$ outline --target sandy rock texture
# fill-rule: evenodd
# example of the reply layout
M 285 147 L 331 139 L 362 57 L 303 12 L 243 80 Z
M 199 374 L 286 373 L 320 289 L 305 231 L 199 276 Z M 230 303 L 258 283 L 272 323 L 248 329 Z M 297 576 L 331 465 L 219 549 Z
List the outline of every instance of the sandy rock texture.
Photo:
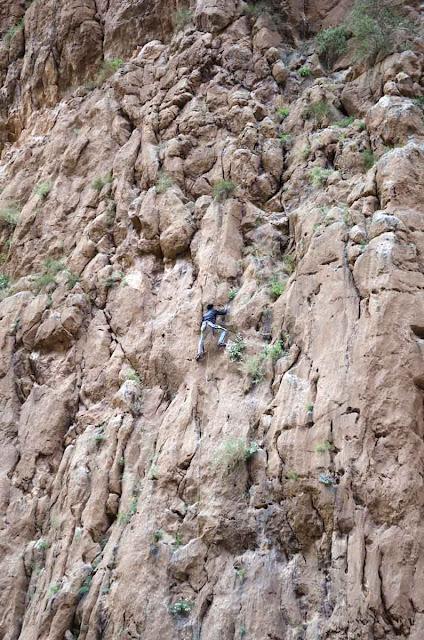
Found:
M 424 219 L 422 211 L 424 143 L 422 57 L 413 49 L 387 56 L 369 68 L 347 59 L 334 72 L 322 66 L 309 35 L 342 18 L 350 3 L 274 2 L 270 11 L 255 13 L 236 0 L 198 0 L 192 3 L 103 0 L 10 2 L 0 6 L 0 298 L 0 637 L 5 640 L 319 640 L 421 640 L 424 636 Z M 202 307 L 211 301 L 229 305 L 230 340 L 225 351 L 209 338 L 205 360 L 195 361 Z

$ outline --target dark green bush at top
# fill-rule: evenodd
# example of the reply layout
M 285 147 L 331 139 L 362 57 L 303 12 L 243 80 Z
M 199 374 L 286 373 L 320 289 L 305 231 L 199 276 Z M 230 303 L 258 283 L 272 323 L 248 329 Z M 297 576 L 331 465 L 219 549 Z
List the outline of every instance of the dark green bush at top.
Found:
M 328 67 L 332 66 L 337 59 L 337 58 L 347 52 L 348 30 L 344 24 L 321 31 L 316 38 L 318 53 L 323 59 L 325 63 Z

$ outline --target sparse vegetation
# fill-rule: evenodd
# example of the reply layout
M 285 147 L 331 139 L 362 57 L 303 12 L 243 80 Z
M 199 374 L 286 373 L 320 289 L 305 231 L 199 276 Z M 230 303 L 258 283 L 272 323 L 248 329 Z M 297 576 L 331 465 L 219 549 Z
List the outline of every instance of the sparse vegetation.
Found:
M 163 532 L 160 528 L 159 530 L 156 530 L 153 535 L 153 543 L 156 544 L 161 540 L 163 539 Z
M 183 29 L 192 21 L 193 17 L 193 13 L 190 9 L 186 8 L 181 8 L 174 13 L 173 19 L 174 27 L 177 32 Z
M 230 438 L 223 443 L 219 448 L 216 457 L 216 465 L 220 467 L 226 475 L 232 472 L 247 461 L 257 452 L 259 448 L 256 442 L 251 442 L 249 445 L 244 438 Z
M 333 173 L 332 170 L 326 169 L 319 167 L 315 167 L 309 172 L 309 177 L 311 184 L 315 187 L 323 186 L 327 181 L 330 175 Z
M 307 78 L 311 76 L 312 74 L 312 70 L 307 66 L 302 66 L 299 70 L 299 76 L 303 78 Z
M 47 181 L 48 182 L 43 182 L 39 183 L 35 189 L 35 194 L 41 198 L 41 199 L 45 199 L 51 191 L 52 187 L 53 186 L 51 182 Z
M 91 81 L 86 85 L 89 90 L 99 87 L 110 77 L 124 65 L 124 60 L 120 58 L 114 58 L 110 59 L 104 60 L 100 68 L 92 81 Z
M 126 373 L 125 379 L 128 380 L 132 381 L 138 384 L 141 384 L 141 380 L 139 374 L 138 376 L 137 372 L 132 369 Z
M 10 278 L 6 274 L 0 273 L 0 290 L 4 290 L 9 288 L 10 284 Z
M 169 607 L 169 611 L 172 615 L 176 616 L 180 616 L 187 617 L 190 613 L 194 606 L 193 602 L 183 599 L 177 601 Z
M 239 290 L 237 288 L 233 288 L 229 290 L 228 295 L 228 300 L 231 301 L 235 299 L 237 295 Z
M 257 384 L 261 382 L 265 376 L 265 356 L 266 355 L 262 354 L 258 356 L 253 356 L 247 359 L 244 365 L 245 372 L 249 377 L 253 384 Z
M 372 150 L 370 149 L 365 149 L 365 150 L 361 152 L 362 159 L 364 168 L 366 170 L 368 170 L 373 167 L 376 161 L 376 159 Z
M 281 357 L 284 352 L 284 347 L 282 339 L 278 339 L 272 345 L 265 347 L 264 351 L 265 357 L 270 357 L 273 363 L 275 363 Z
M 85 579 L 81 587 L 78 592 L 79 597 L 81 598 L 85 596 L 90 590 L 91 584 L 93 579 L 92 575 L 88 575 Z
M 35 545 L 35 549 L 42 551 L 44 551 L 48 549 L 49 547 L 49 543 L 45 540 L 41 538 L 41 539 L 38 540 Z
M 260 0 L 255 2 L 253 1 L 248 2 L 244 10 L 245 14 L 256 18 L 262 15 L 268 14 L 273 17 L 274 13 L 270 5 L 269 1 L 265 0 Z
M 234 567 L 236 577 L 240 582 L 242 585 L 244 581 L 245 581 L 247 573 L 247 571 L 245 567 L 243 566 L 236 566 L 238 567 Z
M 295 472 L 293 471 L 289 471 L 287 474 L 287 479 L 294 481 L 296 481 L 299 479 L 299 475 Z
M 305 145 L 302 149 L 300 153 L 302 159 L 304 160 L 308 160 L 309 157 L 311 152 L 311 148 L 309 145 Z
M 332 66 L 337 59 L 347 51 L 347 44 L 349 33 L 345 25 L 341 25 L 335 27 L 329 28 L 322 31 L 316 36 L 316 41 L 318 53 L 323 59 L 325 63 L 328 67 Z
M 4 36 L 4 40 L 7 44 L 8 43 L 12 40 L 17 33 L 21 32 L 24 28 L 24 18 L 21 18 L 17 23 L 9 28 L 6 32 Z
M 333 444 L 328 441 L 324 441 L 323 443 L 319 443 L 315 448 L 315 452 L 318 453 L 325 453 L 331 451 L 333 448 Z
M 283 107 L 279 107 L 276 111 L 277 116 L 282 120 L 286 119 L 289 116 L 290 110 L 288 107 L 281 106 Z
M 165 193 L 168 189 L 172 187 L 173 183 L 172 179 L 171 178 L 166 172 L 162 171 L 160 172 L 159 172 L 157 181 L 155 185 L 156 192 L 157 194 L 161 194 Z
M 281 282 L 278 278 L 275 277 L 271 279 L 269 286 L 271 295 L 274 300 L 278 299 L 284 292 L 285 290 L 285 284 Z
M 308 413 L 312 413 L 314 408 L 314 405 L 311 403 L 309 403 L 306 405 L 306 409 Z
M 230 360 L 234 362 L 241 361 L 243 354 L 246 349 L 246 345 L 244 341 L 241 337 L 237 337 L 231 345 L 228 350 L 228 355 Z
M 322 126 L 326 121 L 330 120 L 333 112 L 331 107 L 326 101 L 322 100 L 311 104 L 306 107 L 303 112 L 303 116 L 307 119 L 312 119 L 317 125 Z
M 357 125 L 356 125 L 359 131 L 363 131 L 366 130 L 366 124 L 364 120 L 359 120 L 358 122 L 357 120 Z
M 183 540 L 181 535 L 178 531 L 175 536 L 175 539 L 173 545 L 174 549 L 176 550 L 182 546 L 184 545 Z
M 110 173 L 109 173 L 104 176 L 98 177 L 93 180 L 91 184 L 92 188 L 99 192 L 101 191 L 106 184 L 111 184 L 113 180 L 112 174 Z
M 293 255 L 285 255 L 283 259 L 283 268 L 285 272 L 289 275 L 290 275 L 294 272 L 296 267 L 296 263 L 295 259 Z
M 51 598 L 60 591 L 61 587 L 60 583 L 55 582 L 50 585 L 48 591 L 48 597 Z
M 282 133 L 279 135 L 279 139 L 283 145 L 287 144 L 291 142 L 291 135 L 287 133 Z
M 339 127 L 340 128 L 345 128 L 349 126 L 353 123 L 355 119 L 354 116 L 348 116 L 336 122 L 335 121 L 335 126 Z
M 334 486 L 335 484 L 335 480 L 331 475 L 322 473 L 322 474 L 319 475 L 319 482 L 327 486 Z
M 49 258 L 44 261 L 44 268 L 42 273 L 34 279 L 34 288 L 37 293 L 49 286 L 56 284 L 56 277 L 59 272 L 63 271 L 64 265 L 62 261 L 50 258 Z
M 104 432 L 104 430 L 102 427 L 94 434 L 93 439 L 97 445 L 99 445 L 103 443 L 106 439 L 106 436 Z
M 117 283 L 122 282 L 123 277 L 123 273 L 117 272 L 119 273 L 113 273 L 108 277 L 106 278 L 105 285 L 106 288 L 113 288 Z
M 15 203 L 10 203 L 10 204 L 0 209 L 0 222 L 7 226 L 11 227 L 15 227 L 17 225 L 20 213 L 20 209 L 18 207 Z
M 235 193 L 236 185 L 230 180 L 219 180 L 213 187 L 213 196 L 217 202 L 221 202 L 231 197 Z

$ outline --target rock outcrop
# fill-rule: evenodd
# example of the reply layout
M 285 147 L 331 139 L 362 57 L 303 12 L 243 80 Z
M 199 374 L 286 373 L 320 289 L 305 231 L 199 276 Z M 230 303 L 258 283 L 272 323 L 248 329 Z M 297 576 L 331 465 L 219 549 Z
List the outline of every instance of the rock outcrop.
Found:
M 179 2 L 10 0 L 0 6 L 0 148 L 0 345 L 0 637 L 6 640 L 228 639 L 283 640 L 421 640 L 424 636 L 424 485 L 424 269 L 422 59 L 416 45 L 364 67 L 347 54 L 334 72 L 322 66 L 311 35 L 343 18 L 351 3 L 327 1 L 310 8 L 297 1 L 250 5 L 234 0 L 202 0 L 182 6 Z M 222 306 L 229 302 L 230 339 L 226 352 L 209 339 L 206 359 L 195 362 L 201 309 L 211 300 Z

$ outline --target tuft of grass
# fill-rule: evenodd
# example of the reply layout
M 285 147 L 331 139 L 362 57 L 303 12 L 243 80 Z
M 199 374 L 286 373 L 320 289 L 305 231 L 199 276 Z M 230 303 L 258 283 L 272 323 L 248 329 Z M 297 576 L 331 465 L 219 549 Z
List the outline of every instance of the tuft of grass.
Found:
M 10 278 L 6 274 L 0 273 L 0 290 L 4 290 L 9 288 L 10 284 Z
M 247 443 L 245 439 L 240 437 L 241 438 L 231 438 L 222 443 L 217 452 L 215 459 L 215 465 L 222 469 L 225 474 L 229 474 L 245 463 L 258 451 L 259 447 L 256 442 Z
M 311 153 L 311 148 L 309 145 L 305 145 L 302 149 L 300 153 L 302 159 L 307 161 Z
M 18 207 L 15 203 L 11 203 L 0 210 L 0 223 L 2 223 L 6 226 L 12 227 L 12 228 L 16 226 L 18 222 L 20 213 L 20 209 Z
M 107 289 L 112 288 L 117 284 L 117 283 L 122 282 L 124 275 L 120 272 L 116 273 L 114 273 L 107 278 L 106 278 L 105 282 L 105 286 Z
M 325 453 L 331 451 L 333 448 L 333 444 L 328 441 L 324 441 L 323 443 L 319 443 L 315 448 L 315 452 L 318 453 Z
M 290 113 L 290 109 L 287 107 L 278 107 L 276 111 L 277 116 L 282 120 L 286 119 L 289 115 Z
M 286 133 L 281 133 L 279 136 L 279 138 L 280 142 L 284 145 L 290 143 L 292 138 L 290 134 Z
M 163 532 L 160 528 L 153 533 L 153 543 L 156 544 L 161 540 L 163 539 Z
M 361 153 L 363 164 L 365 170 L 368 170 L 373 167 L 376 161 L 376 159 L 372 150 L 371 149 L 367 149 L 362 152 Z
M 56 277 L 58 273 L 64 270 L 64 265 L 62 261 L 50 258 L 49 258 L 44 261 L 44 265 L 43 272 L 38 276 L 34 280 L 34 288 L 37 293 L 40 293 L 44 289 L 52 285 L 56 284 Z
M 323 186 L 327 182 L 328 178 L 333 172 L 328 169 L 324 169 L 320 167 L 314 167 L 309 174 L 309 179 L 312 185 L 316 187 Z
M 59 583 L 55 582 L 50 585 L 48 591 L 48 597 L 51 598 L 60 591 L 61 587 L 61 586 Z
M 270 290 L 270 293 L 273 299 L 276 300 L 284 293 L 285 289 L 285 284 L 279 281 L 277 277 L 273 277 L 270 282 L 269 286 Z
M 305 108 L 303 112 L 303 116 L 307 119 L 312 119 L 317 125 L 322 126 L 326 121 L 330 120 L 332 113 L 331 106 L 324 100 L 312 103 Z
M 44 551 L 48 549 L 49 548 L 49 544 L 46 540 L 42 539 L 40 539 L 36 542 L 35 547 L 35 549 L 42 551 Z
M 253 384 L 258 384 L 264 379 L 265 375 L 265 358 L 264 354 L 257 356 L 253 356 L 247 359 L 244 364 L 244 368 L 245 372 L 249 377 Z
M 335 125 L 336 126 L 340 128 L 345 128 L 349 126 L 353 123 L 355 119 L 354 116 L 348 116 L 334 123 Z
M 174 616 L 178 616 L 187 617 L 190 613 L 194 606 L 194 603 L 186 599 L 182 599 L 177 601 L 172 605 L 169 606 L 169 612 Z
M 412 99 L 415 106 L 419 107 L 420 109 L 424 110 L 424 96 L 418 96 Z
M 135 370 L 132 369 L 128 371 L 125 377 L 126 379 L 137 383 L 137 384 L 141 384 L 141 380 L 140 377 Z
M 80 280 L 78 275 L 70 271 L 67 271 L 67 285 L 69 289 L 73 289 L 75 286 Z
M 297 481 L 299 479 L 299 475 L 295 472 L 293 471 L 289 471 L 287 474 L 286 478 L 293 481 Z
M 78 596 L 81 598 L 85 596 L 90 590 L 91 584 L 93 579 L 92 575 L 88 575 L 85 579 L 81 587 L 78 592 Z
M 17 33 L 21 32 L 24 28 L 24 18 L 22 17 L 17 23 L 9 28 L 6 32 L 4 36 L 4 40 L 7 44 L 8 43 L 12 40 Z
M 290 255 L 286 255 L 283 259 L 283 267 L 285 272 L 290 275 L 295 271 L 296 266 L 296 262 L 294 256 Z
M 265 347 L 264 351 L 264 355 L 271 358 L 272 362 L 275 363 L 282 356 L 285 351 L 283 342 L 281 339 L 277 339 L 272 345 Z
M 311 76 L 312 74 L 312 70 L 307 66 L 302 66 L 299 70 L 299 76 L 303 78 L 307 78 Z
M 236 578 L 241 582 L 239 583 L 243 584 L 246 578 L 247 573 L 247 569 L 243 566 L 239 566 L 241 567 L 234 567 Z
M 333 486 L 336 484 L 335 480 L 331 475 L 322 473 L 322 474 L 319 475 L 319 482 L 327 486 Z
M 213 189 L 213 196 L 217 202 L 222 202 L 231 197 L 232 197 L 236 189 L 236 185 L 230 180 L 221 180 L 214 184 Z
M 233 301 L 236 297 L 239 291 L 239 289 L 235 288 L 233 288 L 229 290 L 228 295 L 228 299 L 229 301 Z
M 340 56 L 347 52 L 347 43 L 349 35 L 349 31 L 345 25 L 340 25 L 335 27 L 329 28 L 322 31 L 317 35 L 316 39 L 317 51 L 324 61 L 327 67 L 331 67 Z
M 361 120 L 359 120 L 356 125 L 359 131 L 363 131 L 366 130 L 366 125 L 365 121 Z
M 90 90 L 100 87 L 103 83 L 124 65 L 124 60 L 121 58 L 111 58 L 103 61 L 95 76 L 91 81 L 87 83 L 86 88 Z
M 184 545 L 183 540 L 181 534 L 178 532 L 177 531 L 175 538 L 174 543 L 173 541 L 173 546 L 175 550 L 179 548 Z
M 106 184 L 111 184 L 113 180 L 112 174 L 110 172 L 104 176 L 101 176 L 94 179 L 91 184 L 92 188 L 99 192 L 101 191 Z
M 306 409 L 308 413 L 312 413 L 314 408 L 314 405 L 311 403 L 309 403 L 306 405 Z
M 192 21 L 193 17 L 193 12 L 189 9 L 185 8 L 181 8 L 174 13 L 173 20 L 174 27 L 175 31 L 179 31 L 185 28 Z
M 164 172 L 160 172 L 157 181 L 155 185 L 157 195 L 158 194 L 162 194 L 166 192 L 173 184 L 173 182 L 171 178 L 168 174 Z
M 35 189 L 35 194 L 41 198 L 41 199 L 45 199 L 51 191 L 53 184 L 49 181 L 45 182 L 43 182 L 39 183 Z
M 231 345 L 228 350 L 228 354 L 230 361 L 237 362 L 241 360 L 244 352 L 246 349 L 246 345 L 244 341 L 241 337 L 237 337 Z

